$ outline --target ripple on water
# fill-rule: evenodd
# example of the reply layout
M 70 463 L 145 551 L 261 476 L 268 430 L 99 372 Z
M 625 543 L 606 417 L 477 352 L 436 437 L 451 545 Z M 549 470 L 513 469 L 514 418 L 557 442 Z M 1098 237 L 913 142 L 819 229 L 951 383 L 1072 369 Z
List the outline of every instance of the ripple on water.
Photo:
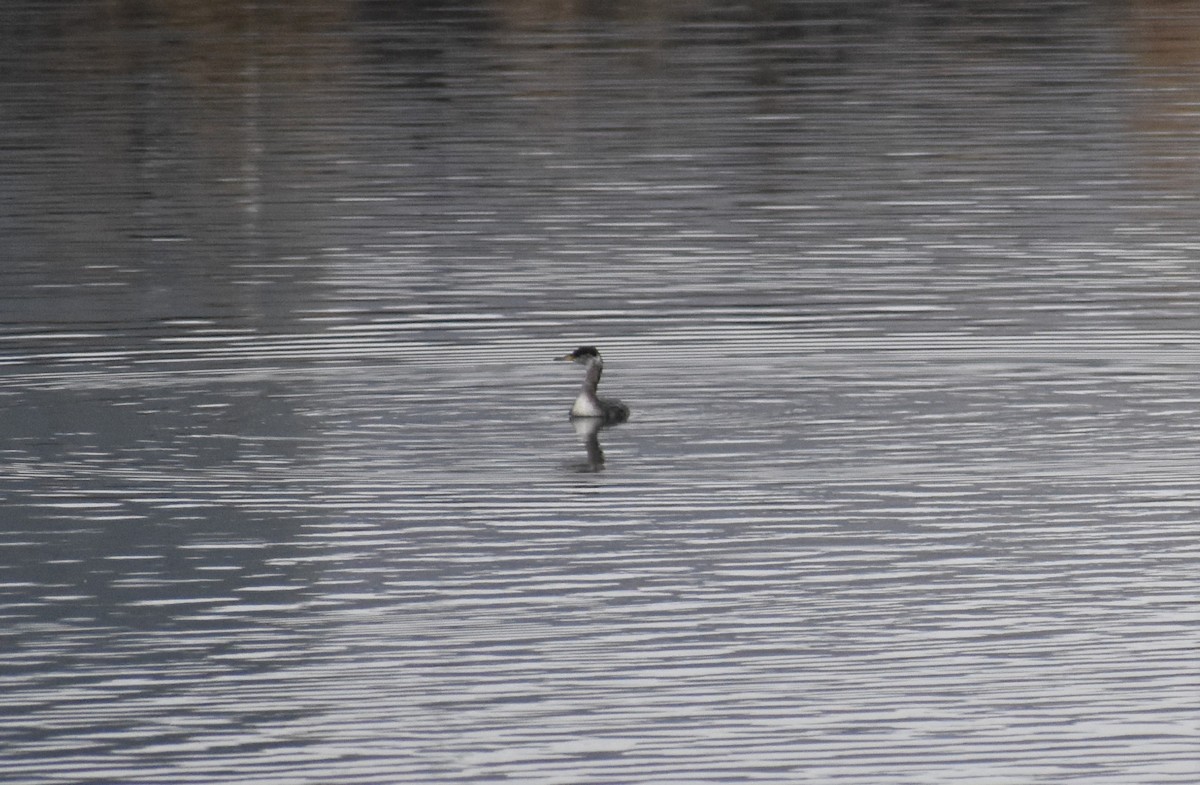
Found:
M 900 10 L 710 15 L 543 21 L 458 10 L 391 19 L 379 3 L 359 19 L 253 14 L 238 22 L 236 47 L 212 17 L 173 20 L 170 53 L 158 46 L 152 14 L 130 38 L 120 15 L 24 26 L 0 72 L 10 130 L 0 339 L 0 621 L 0 771 L 7 782 L 798 782 L 1197 782 L 1200 617 L 1195 602 L 1200 425 L 1195 207 L 1186 99 L 1194 68 L 1160 47 L 1142 68 L 1149 18 L 1128 29 L 1090 3 L 927 18 Z M 632 404 L 632 421 L 589 438 L 564 417 L 580 379 L 550 359 L 584 343 L 605 351 L 605 388 Z M 194 40 L 224 56 L 192 58 Z

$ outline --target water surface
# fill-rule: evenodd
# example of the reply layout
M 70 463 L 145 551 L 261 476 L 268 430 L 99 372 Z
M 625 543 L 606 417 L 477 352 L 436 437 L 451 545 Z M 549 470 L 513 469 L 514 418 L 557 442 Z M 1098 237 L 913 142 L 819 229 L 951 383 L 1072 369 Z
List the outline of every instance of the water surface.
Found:
M 229 2 L 198 13 L 164 4 L 135 13 L 69 2 L 9 4 L 2 14 L 0 352 L 0 735 L 5 782 L 514 782 L 1193 783 L 1199 774 L 1200 696 L 1197 517 L 1200 510 L 1200 164 L 1196 152 L 1200 17 L 1173 5 L 1007 4 L 993 14 L 922 5 L 770 4 L 746 11 L 698 2 L 585 14 L 540 4 L 467 4 L 444 10 L 365 3 L 299 5 L 294 13 Z M 605 353 L 604 388 L 634 408 L 630 423 L 591 434 L 566 419 L 580 374 L 551 359 L 586 342 Z

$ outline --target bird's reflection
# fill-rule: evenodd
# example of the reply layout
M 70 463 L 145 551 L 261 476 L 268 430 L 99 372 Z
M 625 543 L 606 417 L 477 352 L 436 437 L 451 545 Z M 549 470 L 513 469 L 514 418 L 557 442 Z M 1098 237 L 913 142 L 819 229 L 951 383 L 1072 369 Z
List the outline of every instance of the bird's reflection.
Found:
M 573 470 L 581 473 L 602 471 L 605 464 L 605 456 L 599 440 L 599 432 L 617 424 L 605 423 L 602 418 L 580 417 L 571 420 L 573 426 L 577 435 L 584 444 L 586 451 L 586 460 L 568 464 Z

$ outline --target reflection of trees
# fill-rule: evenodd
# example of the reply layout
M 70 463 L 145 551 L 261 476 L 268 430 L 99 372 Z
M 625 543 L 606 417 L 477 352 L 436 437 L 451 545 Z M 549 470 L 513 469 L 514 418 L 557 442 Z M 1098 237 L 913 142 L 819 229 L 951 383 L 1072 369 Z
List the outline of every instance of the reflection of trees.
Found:
M 178 71 L 197 84 L 235 85 L 241 82 L 248 67 L 276 70 L 290 79 L 322 77 L 322 56 L 329 51 L 328 31 L 346 26 L 353 3 L 310 0 L 276 4 L 247 3 L 242 0 L 209 0 L 199 3 L 188 0 L 158 0 L 154 2 L 127 1 L 98 4 L 78 4 L 56 24 L 64 45 L 56 56 L 62 67 L 80 66 L 90 71 L 103 70 L 118 73 L 133 73 L 153 63 Z
M 524 28 L 543 27 L 550 24 L 591 19 L 618 20 L 624 22 L 664 22 L 698 16 L 711 9 L 711 3 L 701 0 L 577 0 L 508 0 L 494 4 L 493 11 L 501 25 L 512 28 Z
M 336 82 L 350 37 L 328 34 L 348 24 L 351 3 L 314 0 L 282 4 L 255 4 L 232 0 L 80 3 L 48 7 L 26 17 L 11 38 L 23 56 L 13 58 L 12 90 L 29 92 L 21 113 L 13 127 L 31 137 L 8 188 L 22 197 L 14 214 L 23 232 L 11 245 L 38 279 L 62 286 L 63 310 L 83 319 L 98 305 L 83 287 L 106 285 L 103 318 L 205 314 L 215 304 L 257 318 L 277 307 L 250 283 L 290 286 L 315 273 L 309 265 L 267 270 L 280 255 L 310 253 L 325 205 L 322 199 L 298 199 L 283 184 L 299 181 L 337 152 L 339 137 L 327 119 L 344 115 Z
M 1200 185 L 1200 159 L 1193 143 L 1200 131 L 1200 112 L 1195 111 L 1200 99 L 1200 5 L 1176 0 L 1142 0 L 1134 5 L 1129 40 L 1141 90 L 1139 111 L 1133 113 L 1131 120 L 1137 132 L 1141 150 L 1150 169 L 1149 174 L 1156 183 L 1195 194 Z M 1186 158 L 1179 155 L 1183 151 L 1188 151 Z

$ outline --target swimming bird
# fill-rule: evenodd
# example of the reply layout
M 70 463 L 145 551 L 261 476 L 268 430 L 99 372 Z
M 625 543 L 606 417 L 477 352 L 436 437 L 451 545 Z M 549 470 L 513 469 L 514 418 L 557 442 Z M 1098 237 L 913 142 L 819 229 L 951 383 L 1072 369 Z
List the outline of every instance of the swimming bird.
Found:
M 606 424 L 613 424 L 623 422 L 628 419 L 630 411 L 628 406 L 618 400 L 602 398 L 597 395 L 597 389 L 603 369 L 603 362 L 599 352 L 592 346 L 583 346 L 570 353 L 556 359 L 560 361 L 571 361 L 585 366 L 586 372 L 581 390 L 570 411 L 571 418 L 598 418 Z

